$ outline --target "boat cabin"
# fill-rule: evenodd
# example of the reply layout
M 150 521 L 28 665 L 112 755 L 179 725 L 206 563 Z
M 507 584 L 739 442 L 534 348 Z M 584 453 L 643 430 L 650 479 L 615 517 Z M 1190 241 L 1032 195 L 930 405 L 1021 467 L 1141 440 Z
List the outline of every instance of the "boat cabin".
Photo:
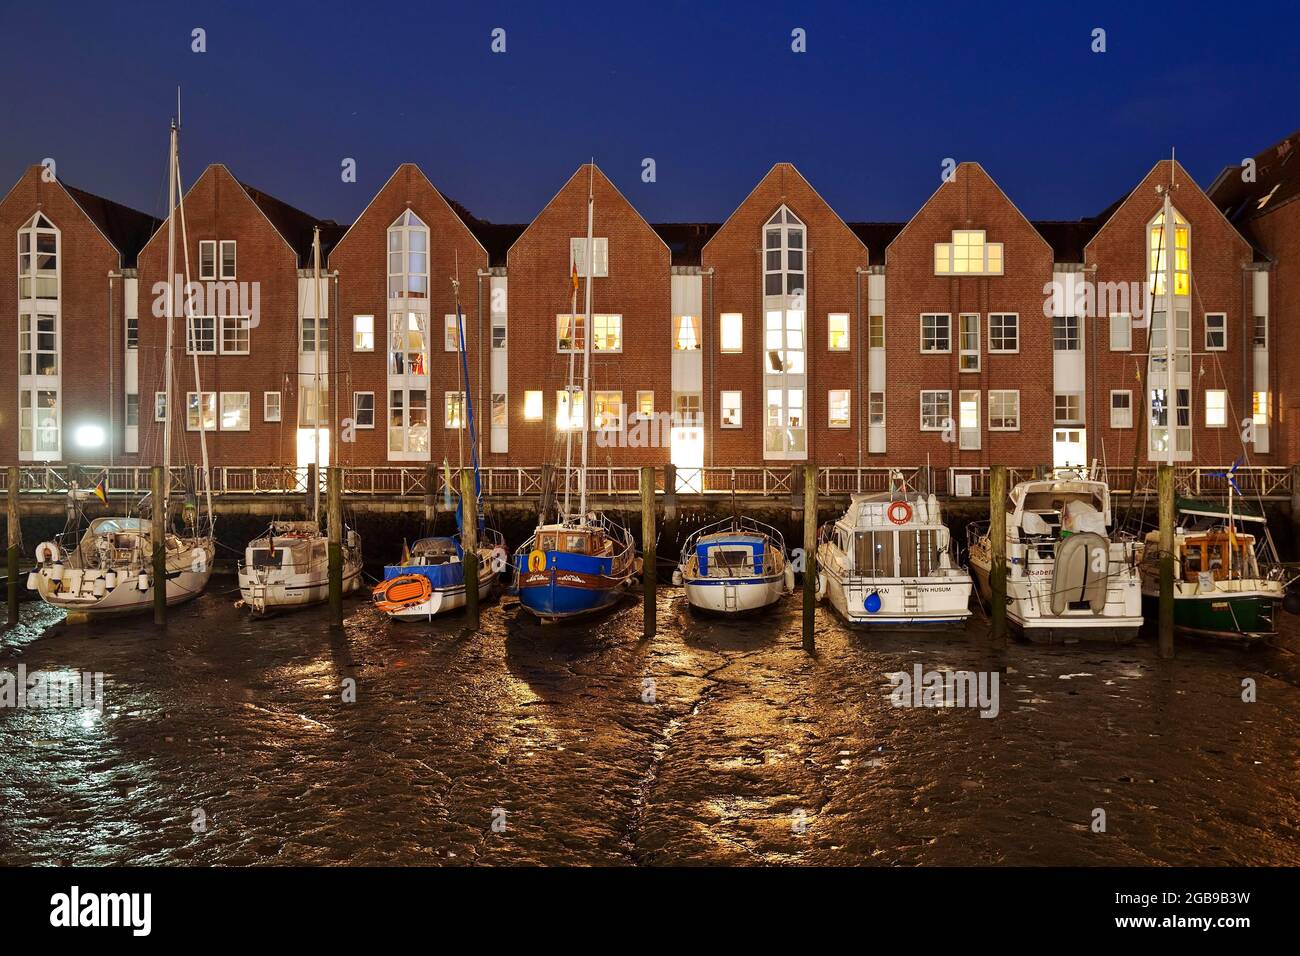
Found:
M 760 575 L 766 573 L 765 560 L 767 541 L 763 536 L 755 534 L 721 534 L 701 538 L 696 542 L 694 558 L 699 576 L 727 578 Z
M 1254 550 L 1254 536 L 1246 534 L 1230 534 L 1226 531 L 1189 535 L 1180 541 L 1179 555 L 1183 580 L 1196 583 L 1204 571 L 1210 573 L 1215 581 L 1258 577 L 1258 570 Z
M 554 528 L 539 530 L 536 539 L 536 548 L 544 552 L 557 552 L 580 555 L 609 556 L 614 548 L 601 529 L 584 527 Z
M 1012 515 L 1008 525 L 1020 529 L 1022 538 L 1059 537 L 1062 532 L 1075 533 L 1091 532 L 1105 536 L 1111 518 L 1108 487 L 1102 482 L 1081 479 L 1059 480 L 1023 482 L 1013 490 L 1011 503 Z
M 918 496 L 911 500 L 876 496 L 855 496 L 843 518 L 836 522 L 830 532 L 830 540 L 846 557 L 850 557 L 854 575 L 878 577 L 910 577 L 930 575 L 948 566 L 946 558 L 950 550 L 950 532 L 943 522 L 937 498 L 933 495 Z
M 92 552 L 97 555 L 101 565 L 128 563 L 142 555 L 148 556 L 152 549 L 152 523 L 139 518 L 125 517 L 102 517 L 92 521 L 78 550 Z M 164 547 L 169 552 L 179 551 L 184 547 L 179 538 L 169 532 L 164 539 Z
M 460 545 L 451 537 L 431 537 L 417 540 L 411 547 L 408 565 L 433 566 L 459 562 L 463 559 Z

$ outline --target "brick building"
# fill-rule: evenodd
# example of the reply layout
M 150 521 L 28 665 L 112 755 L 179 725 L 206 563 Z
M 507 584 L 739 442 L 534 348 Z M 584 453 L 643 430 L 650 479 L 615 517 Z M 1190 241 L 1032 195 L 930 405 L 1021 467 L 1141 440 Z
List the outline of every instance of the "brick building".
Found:
M 1178 164 L 1161 160 L 1127 194 L 1099 215 L 1076 221 L 1029 221 L 980 165 L 961 163 L 907 223 L 846 222 L 786 163 L 775 164 L 723 223 L 649 224 L 601 170 L 584 163 L 527 225 L 486 223 L 444 196 L 414 164 L 400 165 L 349 227 L 318 219 L 239 181 L 222 165 L 209 166 L 184 194 L 189 278 L 198 284 L 190 323 L 176 307 L 176 459 L 196 461 L 201 427 L 214 465 L 304 464 L 319 434 L 321 459 L 365 466 L 457 461 L 468 437 L 455 315 L 458 300 L 464 317 L 468 378 L 484 464 L 531 466 L 564 459 L 565 423 L 589 426 L 591 465 L 784 465 L 806 460 L 828 465 L 969 467 L 1103 461 L 1113 466 L 1167 459 L 1219 465 L 1238 457 L 1244 435 L 1254 464 L 1289 463 L 1300 455 L 1300 375 L 1276 359 L 1292 344 L 1289 318 L 1300 302 L 1300 192 L 1289 139 L 1256 157 L 1253 180 L 1231 166 L 1206 194 Z M 0 367 L 0 461 L 154 463 L 161 449 L 166 228 L 159 220 L 57 182 L 33 166 L 0 202 L 0 233 L 15 236 L 15 255 L 0 258 L 0 333 L 18 343 L 18 361 Z M 1173 263 L 1176 386 L 1165 396 L 1163 340 L 1147 326 L 1150 313 L 1163 328 L 1165 261 Z M 591 397 L 567 391 L 570 362 L 580 383 L 585 335 L 593 346 Z M 594 250 L 588 270 L 585 238 L 588 189 L 594 193 Z M 1166 240 L 1162 219 L 1163 189 L 1169 188 L 1176 221 Z M 313 233 L 321 233 L 322 280 L 313 279 Z M 591 329 L 583 318 L 586 281 L 593 283 Z M 1156 273 L 1154 309 L 1146 295 Z

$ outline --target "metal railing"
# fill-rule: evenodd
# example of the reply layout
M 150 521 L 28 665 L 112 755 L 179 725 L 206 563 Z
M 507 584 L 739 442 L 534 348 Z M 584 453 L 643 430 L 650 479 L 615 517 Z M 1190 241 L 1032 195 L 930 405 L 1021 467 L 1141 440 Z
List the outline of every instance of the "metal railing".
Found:
M 676 492 L 682 496 L 729 496 L 780 497 L 800 494 L 801 466 L 771 466 L 676 468 Z M 64 496 L 74 485 L 87 493 L 103 480 L 110 495 L 144 496 L 150 490 L 149 466 L 24 465 L 20 467 L 20 492 L 25 496 Z M 343 467 L 343 491 L 350 497 L 394 498 L 441 497 L 446 493 L 447 471 L 420 466 Z M 218 466 L 209 471 L 213 497 L 249 498 L 309 493 L 309 469 L 284 465 L 272 466 Z M 887 492 L 893 475 L 901 473 L 912 480 L 924 471 L 916 467 L 864 467 L 832 466 L 817 469 L 818 493 L 830 496 Z M 491 467 L 480 469 L 483 491 L 490 498 L 536 498 L 543 493 L 544 469 L 540 467 Z M 1290 500 L 1294 491 L 1292 468 L 1285 466 L 1240 466 L 1234 476 L 1239 490 L 1247 499 Z M 944 498 L 980 498 L 988 495 L 989 467 L 950 467 L 930 470 L 930 490 Z M 588 470 L 589 497 L 635 497 L 639 492 L 639 467 L 603 467 Z M 1179 466 L 1176 479 L 1179 494 L 1221 496 L 1228 492 L 1224 466 Z M 1135 487 L 1131 466 L 1103 469 L 1113 495 L 1155 496 L 1156 467 L 1140 466 Z M 173 467 L 170 474 L 172 494 L 184 494 L 192 484 L 199 494 L 208 490 L 199 468 Z M 1042 473 L 1042 468 L 1008 467 L 1008 481 L 1013 484 Z M 555 496 L 564 495 L 564 469 L 556 468 L 553 479 Z M 459 489 L 459 468 L 450 468 L 453 492 Z M 657 468 L 657 488 L 664 492 L 665 468 Z M 576 496 L 577 468 L 570 470 L 570 487 Z M 0 490 L 7 490 L 7 471 L 0 468 Z M 326 472 L 322 467 L 318 474 L 323 492 Z

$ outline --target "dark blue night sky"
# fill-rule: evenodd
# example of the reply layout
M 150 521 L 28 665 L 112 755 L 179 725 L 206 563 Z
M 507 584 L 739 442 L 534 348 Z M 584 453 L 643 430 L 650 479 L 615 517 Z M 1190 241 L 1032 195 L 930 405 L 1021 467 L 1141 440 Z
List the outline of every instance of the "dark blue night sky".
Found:
M 416 161 L 440 188 L 482 218 L 513 223 L 530 220 L 578 165 L 592 156 L 650 221 L 722 220 L 775 161 L 792 161 L 846 220 L 906 219 L 934 191 L 944 157 L 980 161 L 1030 218 L 1073 218 L 1096 213 L 1135 184 L 1171 148 L 1204 186 L 1225 165 L 1257 152 L 1300 127 L 1294 96 L 1300 88 L 1292 46 L 1300 11 L 1258 3 L 802 3 L 474 4 L 338 2 L 187 5 L 0 1 L 0 192 L 28 165 L 53 156 L 65 181 L 155 214 L 164 212 L 166 131 L 178 83 L 184 91 L 183 165 L 189 182 L 210 162 L 223 161 L 242 179 L 318 216 L 351 221 L 401 161 Z M 340 182 L 342 158 L 358 160 L 358 182 Z M 208 53 L 190 52 L 192 28 L 206 29 Z M 791 29 L 806 29 L 808 53 L 791 52 Z M 1093 27 L 1107 30 L 1107 53 L 1090 52 Z M 488 48 L 494 27 L 508 31 L 505 55 Z M 642 158 L 656 159 L 657 183 L 640 181 Z

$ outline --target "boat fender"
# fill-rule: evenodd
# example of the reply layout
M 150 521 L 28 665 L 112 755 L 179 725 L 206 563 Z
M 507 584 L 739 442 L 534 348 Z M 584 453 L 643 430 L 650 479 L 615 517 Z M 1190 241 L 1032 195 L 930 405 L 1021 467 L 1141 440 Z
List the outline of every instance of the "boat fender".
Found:
M 534 550 L 529 553 L 528 560 L 528 566 L 529 570 L 534 572 L 544 570 L 546 566 L 546 553 L 540 550 Z
M 106 590 L 105 582 L 103 578 L 95 578 L 92 587 L 92 592 L 95 598 L 101 598 L 105 596 Z
M 142 592 L 149 590 L 149 581 L 148 576 L 145 572 L 141 571 L 138 576 L 137 581 L 137 588 Z
M 508 566 L 508 556 L 504 547 L 496 546 L 491 553 L 491 566 L 494 574 L 499 574 L 504 572 Z
M 784 585 L 786 593 L 793 593 L 795 586 L 795 573 L 792 565 L 787 563 L 784 570 Z
M 867 612 L 873 614 L 878 613 L 882 606 L 882 602 L 878 592 L 872 590 L 866 597 L 864 603 L 864 607 Z
M 825 598 L 827 592 L 828 584 L 826 576 L 818 571 L 816 581 L 816 597 L 819 601 Z
M 39 544 L 35 551 L 35 559 L 40 563 L 44 564 L 50 561 L 58 559 L 60 554 L 58 546 L 52 542 L 47 541 Z
M 349 549 L 357 549 L 360 545 L 360 540 L 359 533 L 354 529 L 349 529 L 347 533 L 347 545 Z
M 30 571 L 27 580 L 27 586 L 28 590 L 38 590 L 39 586 L 39 577 L 37 571 Z
M 680 568 L 675 568 L 672 574 L 672 583 L 676 586 L 681 586 L 683 583 L 683 576 Z
M 105 586 L 108 591 L 112 591 L 116 588 L 118 581 L 117 573 L 115 569 L 109 569 L 104 576 Z
M 61 561 L 56 559 L 51 569 L 51 578 L 56 582 L 62 582 L 64 575 L 64 567 Z

